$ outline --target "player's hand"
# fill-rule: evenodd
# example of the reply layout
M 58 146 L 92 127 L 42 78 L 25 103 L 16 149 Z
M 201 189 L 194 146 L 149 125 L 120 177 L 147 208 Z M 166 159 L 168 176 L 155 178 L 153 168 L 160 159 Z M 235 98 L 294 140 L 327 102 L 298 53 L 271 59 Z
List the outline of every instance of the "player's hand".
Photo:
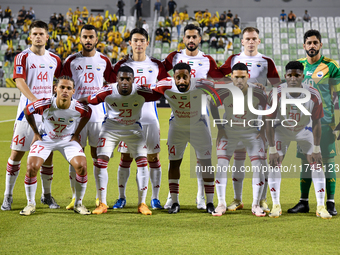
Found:
M 266 88 L 263 84 L 259 83 L 254 83 L 255 85 L 264 91 L 266 90 Z
M 321 152 L 317 153 L 312 153 L 312 162 L 315 162 L 317 164 L 322 164 L 322 157 Z
M 274 154 L 269 154 L 269 162 L 270 166 L 275 167 L 281 165 L 282 159 L 279 155 L 278 153 L 272 153 Z
M 217 145 L 219 144 L 221 139 L 224 137 L 226 139 L 228 139 L 227 135 L 224 129 L 224 128 L 222 129 L 218 129 L 218 131 L 216 141 L 216 145 Z
M 40 141 L 42 141 L 41 135 L 39 134 L 34 134 L 34 137 L 33 138 L 30 146 L 32 146 L 34 143 L 35 142 L 39 140 Z

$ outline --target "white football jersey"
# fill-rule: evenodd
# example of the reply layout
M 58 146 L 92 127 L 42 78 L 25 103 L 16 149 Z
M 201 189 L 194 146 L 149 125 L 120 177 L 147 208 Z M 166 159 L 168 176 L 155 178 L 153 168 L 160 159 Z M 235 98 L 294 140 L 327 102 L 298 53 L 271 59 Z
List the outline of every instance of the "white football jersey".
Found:
M 156 84 L 157 80 L 161 80 L 169 76 L 166 71 L 162 63 L 158 60 L 154 58 L 146 57 L 145 61 L 135 61 L 130 57 L 126 60 L 122 60 L 115 64 L 113 72 L 116 76 L 118 69 L 122 66 L 127 66 L 131 67 L 134 71 L 134 85 Z M 143 105 L 142 111 L 142 116 L 141 120 L 142 125 L 146 124 L 150 124 L 158 122 L 158 117 L 157 113 L 156 102 L 148 102 Z
M 182 62 L 189 64 L 191 68 L 191 77 L 199 79 L 204 77 L 205 79 L 209 77 L 214 78 L 223 78 L 224 76 L 222 72 L 218 68 L 213 58 L 209 55 L 204 54 L 201 50 L 196 56 L 188 56 L 186 53 L 186 49 L 179 51 L 175 51 L 169 54 L 163 63 L 167 71 L 172 70 L 175 65 Z
M 69 108 L 67 109 L 58 109 L 56 102 L 56 98 L 54 95 L 52 98 L 46 99 L 41 99 L 33 103 L 29 104 L 26 108 L 29 115 L 34 114 L 38 114 L 43 116 L 43 121 L 39 128 L 39 132 L 41 135 L 44 141 L 54 141 L 65 140 L 69 141 L 78 126 L 78 119 L 84 117 L 90 118 L 91 114 L 91 109 L 86 105 L 84 105 L 73 99 Z
M 37 99 L 48 98 L 52 97 L 53 91 L 53 80 L 54 76 L 58 78 L 60 74 L 62 66 L 60 58 L 56 55 L 46 50 L 44 55 L 42 56 L 37 55 L 28 48 L 15 56 L 14 64 L 13 79 L 20 78 L 24 79 L 28 87 L 32 93 Z M 18 107 L 16 119 L 22 121 L 26 121 L 23 111 L 25 106 L 31 103 L 22 93 Z M 41 122 L 41 116 L 37 115 L 35 118 L 36 122 Z
M 304 83 L 302 84 L 302 88 L 307 89 L 311 94 L 311 99 L 307 102 L 302 104 L 312 115 L 310 116 L 303 114 L 299 108 L 294 105 L 286 105 L 286 115 L 281 115 L 281 106 L 282 88 L 287 88 L 288 86 L 286 82 L 278 87 L 277 97 L 277 101 L 278 105 L 276 109 L 273 113 L 268 116 L 268 118 L 275 119 L 279 119 L 280 121 L 277 125 L 281 125 L 281 121 L 286 120 L 291 119 L 296 121 L 286 121 L 284 125 L 292 125 L 292 127 L 287 127 L 282 130 L 287 134 L 295 135 L 303 129 L 311 129 L 310 124 L 311 120 L 317 120 L 323 117 L 324 115 L 323 111 L 322 100 L 318 91 L 318 90 Z M 272 105 L 273 93 L 271 92 L 268 99 L 268 105 L 270 106 Z M 286 93 L 286 99 L 295 99 L 288 93 Z M 306 97 L 302 92 L 296 99 Z M 293 125 L 298 124 L 295 126 Z
M 249 110 L 248 103 L 248 92 L 244 97 L 244 114 L 233 115 L 233 108 L 234 110 L 233 101 L 233 96 L 228 89 L 217 89 L 217 92 L 223 104 L 225 112 L 223 118 L 229 122 L 224 126 L 228 133 L 228 131 L 238 132 L 243 133 L 247 133 L 258 132 L 257 128 L 249 125 L 248 121 L 253 120 L 250 124 L 253 126 L 258 126 L 258 124 L 253 123 L 258 119 L 258 115 L 256 115 Z M 248 86 L 253 88 L 253 93 L 252 97 L 253 101 L 253 107 L 256 109 L 265 109 L 267 101 L 267 97 L 266 93 L 255 85 L 248 82 Z M 220 101 L 218 99 L 216 95 L 214 95 L 215 100 L 218 106 L 220 105 Z M 234 124 L 236 123 L 242 123 L 240 124 Z
M 248 72 L 250 76 L 249 82 L 254 83 L 259 83 L 267 87 L 267 78 L 271 83 L 273 85 L 281 81 L 273 60 L 270 58 L 260 53 L 254 56 L 248 56 L 243 52 L 241 53 L 232 55 L 226 60 L 225 64 L 220 67 L 221 71 L 226 75 L 230 73 L 233 66 L 237 63 L 242 63 L 246 64 L 248 68 Z
M 75 93 L 73 96 L 73 98 L 77 99 L 88 96 L 95 93 L 102 87 L 104 82 L 104 78 L 109 83 L 113 82 L 111 75 L 112 70 L 112 66 L 110 60 L 104 55 L 97 51 L 93 57 L 87 57 L 83 56 L 81 52 L 79 52 L 69 56 L 65 61 L 61 75 L 65 75 L 69 76 L 73 78 L 75 82 Z M 95 105 L 91 105 L 92 113 L 91 117 L 90 122 L 101 122 L 104 120 L 106 113 L 105 104 Z

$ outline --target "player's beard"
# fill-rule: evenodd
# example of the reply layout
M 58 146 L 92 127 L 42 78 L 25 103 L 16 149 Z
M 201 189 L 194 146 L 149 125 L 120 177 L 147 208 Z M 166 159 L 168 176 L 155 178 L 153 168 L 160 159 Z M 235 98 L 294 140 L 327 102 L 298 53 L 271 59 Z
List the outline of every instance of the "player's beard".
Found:
M 85 46 L 87 45 L 83 44 L 82 45 L 83 50 L 87 52 L 91 52 L 95 47 L 95 45 L 91 45 L 93 46 L 90 48 L 86 48 Z
M 306 50 L 306 54 L 310 57 L 313 57 L 319 54 L 319 50 L 312 50 L 316 53 L 310 53 L 311 50 L 307 51 L 309 50 Z
M 186 92 L 189 85 L 181 84 L 177 85 L 176 85 L 179 91 L 182 92 Z M 184 88 L 179 88 L 180 86 L 184 86 Z
M 194 44 L 194 47 L 192 48 L 189 47 L 189 44 L 187 44 L 186 47 L 189 51 L 195 51 L 198 47 L 199 46 Z

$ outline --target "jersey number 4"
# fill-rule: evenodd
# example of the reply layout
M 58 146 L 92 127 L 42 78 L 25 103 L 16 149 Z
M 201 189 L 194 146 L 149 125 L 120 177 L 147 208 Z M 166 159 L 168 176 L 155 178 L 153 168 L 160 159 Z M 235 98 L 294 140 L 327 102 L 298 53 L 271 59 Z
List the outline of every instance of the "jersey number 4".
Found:
M 185 104 L 185 102 L 180 102 L 179 100 L 178 104 L 179 102 L 179 108 L 183 109 L 188 108 L 192 107 L 190 105 L 190 100 L 189 102 Z
M 46 71 L 44 75 L 42 72 L 40 72 L 37 77 L 37 79 L 41 81 L 42 83 L 44 79 L 47 83 L 48 79 L 48 74 Z

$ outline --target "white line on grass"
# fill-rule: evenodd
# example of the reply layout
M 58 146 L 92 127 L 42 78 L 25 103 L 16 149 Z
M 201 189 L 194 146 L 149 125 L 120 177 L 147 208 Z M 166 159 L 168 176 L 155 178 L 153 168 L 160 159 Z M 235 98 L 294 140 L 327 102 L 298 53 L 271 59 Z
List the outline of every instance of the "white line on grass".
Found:
M 3 123 L 8 122 L 15 121 L 15 119 L 9 119 L 11 120 L 6 120 L 0 121 L 0 123 Z

